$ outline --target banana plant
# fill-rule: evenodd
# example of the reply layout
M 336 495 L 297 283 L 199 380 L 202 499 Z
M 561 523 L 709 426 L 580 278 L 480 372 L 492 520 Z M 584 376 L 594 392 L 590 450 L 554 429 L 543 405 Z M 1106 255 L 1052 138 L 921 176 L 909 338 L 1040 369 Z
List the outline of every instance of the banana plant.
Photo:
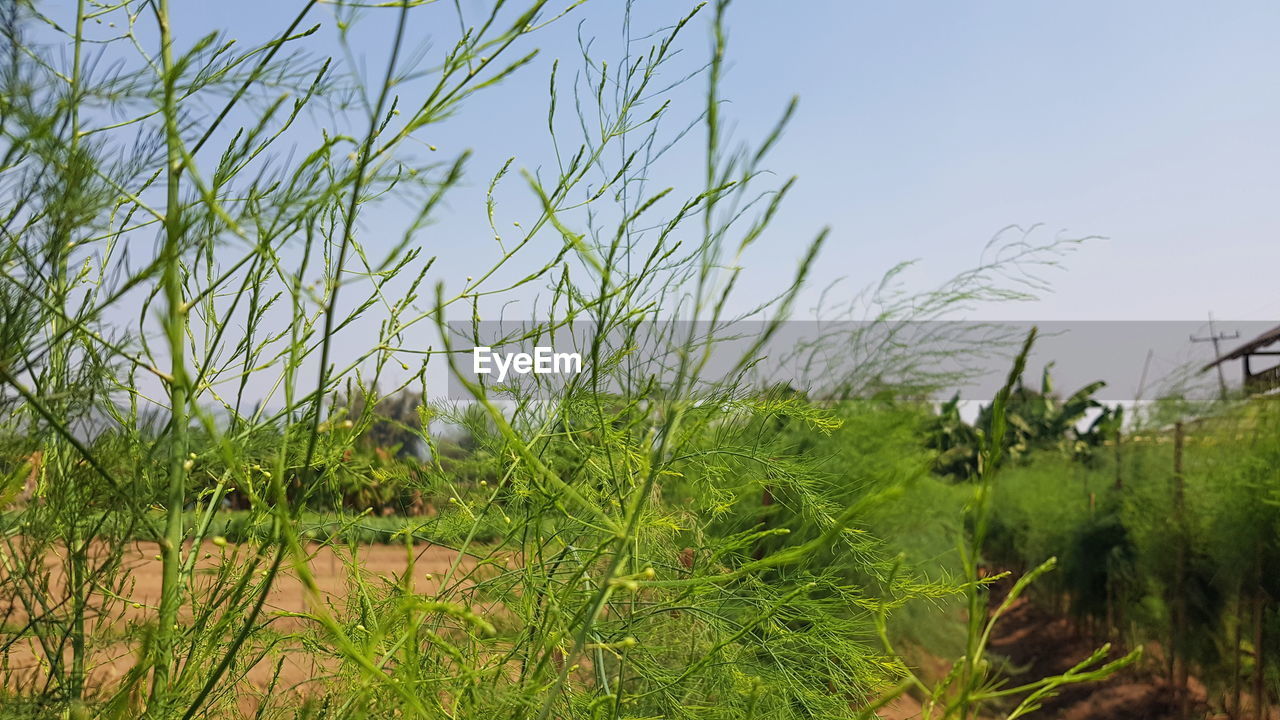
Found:
M 1020 374 L 1008 396 L 1004 414 L 1005 431 L 1002 435 L 1001 459 L 1016 459 L 1036 450 L 1058 449 L 1074 457 L 1086 454 L 1089 447 L 1101 444 L 1122 420 L 1119 408 L 1107 408 L 1093 396 L 1106 385 L 1102 380 L 1089 383 L 1063 400 L 1055 391 L 1051 373 L 1053 363 L 1049 363 L 1043 370 L 1039 389 L 1027 387 Z M 926 446 L 939 451 L 934 471 L 958 479 L 971 479 L 976 475 L 979 461 L 980 437 L 992 435 L 994 413 L 992 405 L 983 405 L 974 424 L 965 423 L 959 414 L 959 393 L 940 406 L 939 411 L 926 430 Z M 1084 431 L 1078 426 L 1089 412 L 1102 407 L 1102 414 Z

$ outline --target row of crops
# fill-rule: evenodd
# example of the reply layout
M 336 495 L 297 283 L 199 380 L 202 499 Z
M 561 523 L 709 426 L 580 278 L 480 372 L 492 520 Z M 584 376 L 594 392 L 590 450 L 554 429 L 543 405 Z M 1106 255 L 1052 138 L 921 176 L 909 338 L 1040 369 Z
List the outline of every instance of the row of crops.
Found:
M 1053 457 L 1033 458 L 1006 474 L 996 508 L 998 542 L 989 547 L 992 558 L 1015 568 L 1031 566 L 1050 554 L 1060 557 L 1063 571 L 1046 580 L 1046 591 L 1057 596 L 1061 606 L 1100 635 L 1152 644 L 1165 674 L 1189 701 L 1188 676 L 1194 676 L 1207 686 L 1210 704 L 1237 717 L 1265 716 L 1265 709 L 1276 697 L 1280 635 L 1276 603 L 1280 553 L 1277 537 L 1280 503 L 1280 437 L 1275 397 L 1261 397 L 1237 407 L 1214 409 L 1205 415 L 1119 435 L 1088 462 L 1064 463 Z

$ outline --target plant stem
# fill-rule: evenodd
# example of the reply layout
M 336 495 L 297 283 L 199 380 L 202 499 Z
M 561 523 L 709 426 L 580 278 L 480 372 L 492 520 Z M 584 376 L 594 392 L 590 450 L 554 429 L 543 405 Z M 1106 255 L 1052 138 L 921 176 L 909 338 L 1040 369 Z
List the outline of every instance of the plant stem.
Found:
M 71 596 L 71 626 L 72 664 L 68 690 L 71 700 L 80 700 L 83 695 L 85 672 L 85 613 L 90 590 L 85 581 L 87 570 L 87 539 L 82 537 L 80 523 L 73 521 L 67 527 L 67 544 L 69 577 L 68 592 Z M 72 66 L 68 108 L 70 120 L 69 165 L 73 174 L 79 167 L 79 112 L 85 8 L 85 0 L 79 0 L 77 4 Z M 58 260 L 54 274 L 54 305 L 61 310 L 66 309 L 69 290 L 67 283 L 68 256 L 72 245 L 74 228 L 68 218 L 56 242 L 61 246 L 54 249 Z M 69 335 L 52 347 L 51 362 L 55 381 L 64 389 L 70 389 L 69 366 L 69 346 L 72 340 Z M 67 468 L 69 455 L 66 444 L 59 439 L 52 445 L 54 469 Z M 54 337 L 63 335 L 63 318 L 61 314 L 54 314 Z
M 157 0 L 156 13 L 160 34 L 163 81 L 163 113 L 167 149 L 165 235 L 162 260 L 163 264 L 162 287 L 166 302 L 164 325 L 170 357 L 170 380 L 168 387 L 172 433 L 168 457 L 167 515 L 164 538 L 161 545 L 163 573 L 150 711 L 163 704 L 171 690 L 169 686 L 173 660 L 178 610 L 182 600 L 181 549 L 183 534 L 183 506 L 186 488 L 186 457 L 188 438 L 188 381 L 185 364 L 184 332 L 186 316 L 183 294 L 181 271 L 182 210 L 179 190 L 182 167 L 177 103 L 177 71 L 174 64 L 168 0 Z

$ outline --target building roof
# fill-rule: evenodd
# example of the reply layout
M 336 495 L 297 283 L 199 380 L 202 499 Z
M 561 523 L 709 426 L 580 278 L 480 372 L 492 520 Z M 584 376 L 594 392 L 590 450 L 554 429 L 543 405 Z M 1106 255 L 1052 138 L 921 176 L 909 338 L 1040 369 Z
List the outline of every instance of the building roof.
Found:
M 1248 342 L 1240 346 L 1203 367 L 1202 372 L 1210 369 L 1224 362 L 1241 358 L 1254 353 L 1263 348 L 1280 341 L 1280 325 L 1277 325 Z

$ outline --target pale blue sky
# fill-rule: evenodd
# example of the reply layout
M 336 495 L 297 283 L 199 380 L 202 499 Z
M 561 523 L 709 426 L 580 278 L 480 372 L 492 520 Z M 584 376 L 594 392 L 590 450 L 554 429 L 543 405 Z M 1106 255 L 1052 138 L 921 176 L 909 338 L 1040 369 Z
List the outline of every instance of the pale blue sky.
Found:
M 804 246 L 823 225 L 833 232 L 799 310 L 812 307 L 821 288 L 843 277 L 842 297 L 851 296 L 901 260 L 922 260 L 906 278 L 907 290 L 922 290 L 976 263 L 987 239 L 1004 226 L 1044 224 L 1037 237 L 1102 235 L 1065 260 L 1066 271 L 1052 274 L 1054 292 L 1034 304 L 982 306 L 969 318 L 1049 320 L 1194 320 L 1206 317 L 1280 321 L 1280 299 L 1273 278 L 1280 251 L 1280 4 L 1270 0 L 1035 3 L 985 0 L 768 2 L 736 0 L 729 19 L 729 69 L 723 90 L 737 138 L 760 138 L 792 95 L 800 96 L 799 113 L 767 165 L 781 177 L 797 174 L 800 182 L 769 233 L 746 259 L 741 307 L 787 285 Z M 547 78 L 552 59 L 561 59 L 563 89 L 580 65 L 577 37 L 595 37 L 594 54 L 617 60 L 623 53 L 622 0 L 590 0 L 567 19 L 526 39 L 511 54 L 542 47 L 541 58 L 500 87 L 470 100 L 459 116 L 420 134 L 447 158 L 469 147 L 474 153 L 466 186 L 452 196 L 440 221 L 420 237 L 427 254 L 441 256 L 428 282 L 442 278 L 454 289 L 495 255 L 480 191 L 507 156 L 516 156 L 515 168 L 551 167 L 553 157 L 545 128 Z M 183 45 L 216 28 L 248 42 L 265 39 L 284 26 L 300 4 L 291 0 L 202 2 L 175 0 L 176 32 Z M 419 8 L 409 37 L 440 52 L 457 37 L 451 2 Z M 687 151 L 662 161 L 650 186 L 697 186 L 702 171 L 696 136 Z M 632 31 L 637 36 L 669 24 L 696 5 L 688 0 L 638 0 Z M 354 52 L 373 74 L 385 65 L 388 26 L 374 16 L 358 27 Z M 686 32 L 677 68 L 694 69 L 705 61 L 709 29 L 704 16 Z M 529 191 L 516 180 L 500 195 L 499 224 L 531 218 Z M 402 217 L 379 213 L 362 218 L 365 243 L 398 240 Z M 691 118 L 702 108 L 703 80 L 673 94 L 672 118 Z M 314 17 L 323 27 L 309 42 L 312 53 L 337 53 L 333 15 L 322 7 Z M 339 347 L 368 347 L 377 317 L 345 332 Z M 529 262 L 553 252 L 560 239 L 548 236 Z M 470 21 L 486 3 L 459 0 Z
M 854 272 L 906 256 L 928 258 L 927 269 L 942 272 L 963 264 L 986 235 L 1006 223 L 1046 223 L 1048 228 L 1110 237 L 1082 249 L 1055 280 L 1055 296 L 1012 312 L 1027 318 L 1192 319 L 1214 310 L 1218 317 L 1278 319 L 1280 299 L 1266 275 L 1280 263 L 1280 129 L 1280 3 L 1124 2 L 1020 3 L 1011 2 L 823 2 L 741 4 L 737 18 L 738 71 L 732 87 L 755 98 L 799 92 L 805 108 L 777 159 L 804 180 L 790 217 L 822 217 L 835 228 L 836 245 L 827 258 Z
M 1019 3 L 987 1 L 879 2 L 847 1 L 766 2 L 738 0 L 730 17 L 730 69 L 724 91 L 741 136 L 758 137 L 793 93 L 801 97 L 800 111 L 769 166 L 782 175 L 797 174 L 801 181 L 767 242 L 748 262 L 748 272 L 764 283 L 791 269 L 802 245 L 824 224 L 834 231 L 813 285 L 848 276 L 851 290 L 869 283 L 897 261 L 921 257 L 923 265 L 909 278 L 921 288 L 974 263 L 984 242 L 1003 225 L 1045 223 L 1043 236 L 1104 234 L 1067 260 L 1068 272 L 1054 274 L 1055 294 L 1032 306 L 984 308 L 982 315 L 1039 319 L 1196 319 L 1211 311 L 1220 318 L 1273 319 L 1280 315 L 1271 272 L 1280 261 L 1280 12 L 1280 4 L 1268 1 Z M 544 56 L 506 85 L 469 103 L 461 119 L 439 132 L 441 151 L 474 148 L 471 184 L 478 187 L 509 154 L 531 169 L 550 158 L 542 124 L 550 59 L 576 69 L 578 22 L 603 57 L 620 53 L 620 0 L 591 0 L 558 26 L 534 39 Z M 221 26 L 248 35 L 273 29 L 294 3 L 181 3 L 181 20 L 191 31 Z M 476 259 L 467 247 L 481 239 L 479 195 L 462 193 L 451 204 L 452 217 L 441 226 L 442 269 L 465 274 Z M 636 2 L 636 33 L 669 22 L 695 5 L 682 0 Z M 706 52 L 707 28 L 697 25 L 685 37 L 689 63 Z M 356 47 L 380 68 L 385 45 L 372 41 Z M 666 171 L 698 173 L 697 158 Z M 441 45 L 457 29 L 449 24 L 439 30 Z M 420 25 L 418 39 L 435 29 Z

